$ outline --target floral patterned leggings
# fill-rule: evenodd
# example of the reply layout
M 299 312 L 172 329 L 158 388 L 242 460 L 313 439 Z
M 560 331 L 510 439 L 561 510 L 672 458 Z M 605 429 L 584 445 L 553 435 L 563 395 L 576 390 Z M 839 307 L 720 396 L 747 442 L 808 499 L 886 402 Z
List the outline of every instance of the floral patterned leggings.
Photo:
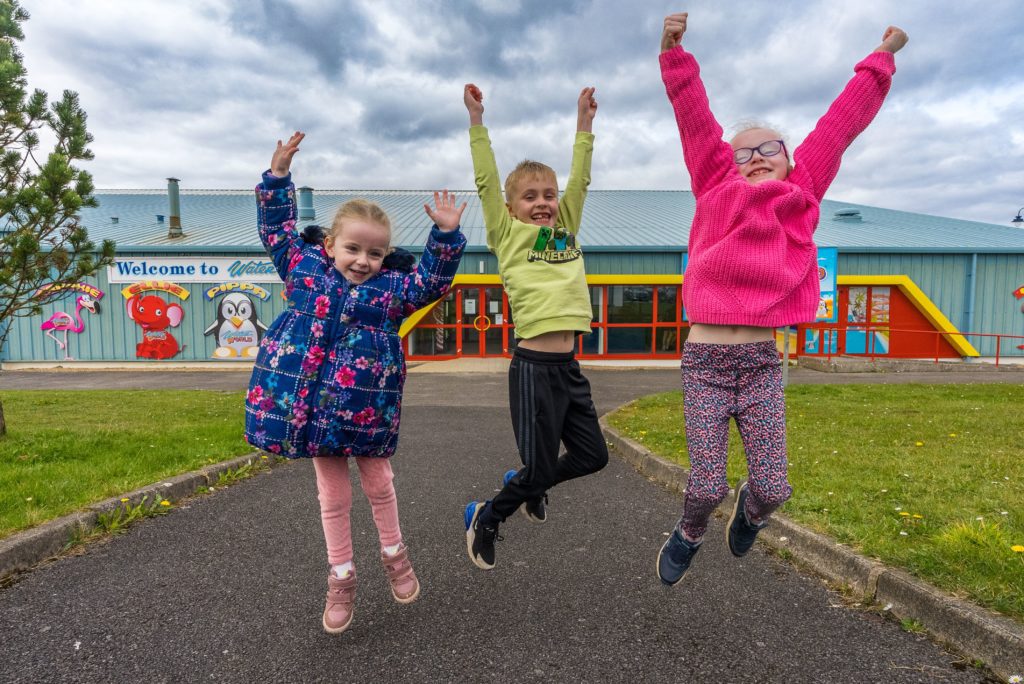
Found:
M 313 462 L 316 475 L 322 521 L 326 543 L 329 563 L 333 566 L 352 561 L 353 556 L 350 515 L 352 500 L 352 490 L 349 474 L 349 462 L 353 459 L 359 468 L 361 486 L 370 503 L 372 512 L 378 531 L 381 547 L 397 545 L 402 539 L 399 525 L 397 499 L 393 483 L 393 472 L 388 457 L 313 457 Z
M 735 419 L 747 459 L 749 476 L 749 493 L 746 504 L 747 518 L 758 520 L 766 517 L 790 497 L 792 489 L 787 479 L 785 408 L 781 369 L 775 342 L 763 342 L 729 345 L 686 342 L 682 358 L 685 426 L 691 470 L 685 496 L 684 511 L 678 527 L 691 539 L 699 539 L 704 535 L 710 515 L 729 493 L 726 471 L 729 419 Z

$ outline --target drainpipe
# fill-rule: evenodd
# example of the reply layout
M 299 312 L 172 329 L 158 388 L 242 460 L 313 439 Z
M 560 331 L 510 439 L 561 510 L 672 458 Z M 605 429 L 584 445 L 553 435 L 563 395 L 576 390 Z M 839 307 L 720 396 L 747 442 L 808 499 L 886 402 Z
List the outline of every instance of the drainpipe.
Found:
M 306 186 L 298 188 L 298 220 L 314 220 L 316 215 L 312 200 L 313 188 Z
M 977 284 L 977 270 L 978 254 L 973 252 L 966 276 L 967 282 L 963 332 L 973 332 L 975 303 Z M 966 361 L 973 361 L 973 357 L 966 357 Z
M 178 238 L 183 237 L 180 214 L 179 178 L 167 178 L 168 184 L 169 212 L 169 219 L 168 238 Z

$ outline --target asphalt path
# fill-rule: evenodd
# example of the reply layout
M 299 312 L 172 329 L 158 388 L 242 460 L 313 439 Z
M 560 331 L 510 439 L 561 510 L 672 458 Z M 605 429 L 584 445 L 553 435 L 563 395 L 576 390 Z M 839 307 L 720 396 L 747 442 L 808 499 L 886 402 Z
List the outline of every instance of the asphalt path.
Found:
M 394 459 L 403 532 L 424 590 L 418 602 L 403 607 L 392 600 L 378 557 L 376 535 L 366 498 L 356 494 L 352 523 L 359 584 L 354 624 L 344 635 L 326 635 L 320 627 L 327 565 L 310 462 L 293 461 L 234 486 L 192 500 L 81 553 L 40 567 L 0 593 L 0 682 L 307 682 L 562 681 L 641 682 L 985 682 L 985 678 L 925 638 L 903 631 L 895 622 L 849 606 L 820 582 L 756 547 L 745 559 L 734 559 L 725 547 L 723 520 L 713 519 L 705 546 L 685 582 L 672 589 L 661 587 L 655 574 L 655 555 L 680 513 L 681 499 L 650 482 L 614 456 L 603 472 L 562 485 L 550 493 L 549 522 L 535 526 L 518 514 L 502 526 L 495 570 L 479 571 L 466 556 L 462 511 L 467 500 L 494 495 L 503 472 L 518 462 L 507 407 L 507 384 L 503 374 L 412 374 L 408 377 L 400 448 Z M 679 387 L 676 370 L 623 371 L 589 370 L 599 414 L 638 396 Z M 130 374 L 150 386 L 168 386 L 153 374 Z M 173 372 L 159 375 L 194 379 L 217 375 Z M 13 373 L 2 374 L 0 388 L 10 388 Z

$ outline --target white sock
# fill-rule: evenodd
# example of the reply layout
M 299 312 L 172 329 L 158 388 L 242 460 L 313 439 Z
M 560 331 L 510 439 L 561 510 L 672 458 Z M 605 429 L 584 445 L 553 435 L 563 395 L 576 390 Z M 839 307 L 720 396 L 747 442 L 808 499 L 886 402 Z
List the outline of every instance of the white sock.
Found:
M 400 550 L 401 543 L 395 545 L 382 547 L 384 552 L 387 556 L 393 556 Z
M 352 561 L 333 566 L 332 570 L 334 573 L 337 579 L 344 579 L 350 574 L 353 569 L 353 564 Z

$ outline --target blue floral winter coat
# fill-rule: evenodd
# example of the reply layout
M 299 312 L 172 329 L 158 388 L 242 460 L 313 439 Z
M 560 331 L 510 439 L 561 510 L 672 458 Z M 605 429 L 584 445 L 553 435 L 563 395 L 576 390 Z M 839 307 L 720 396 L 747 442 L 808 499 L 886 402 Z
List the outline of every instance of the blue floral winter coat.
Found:
M 452 284 L 466 241 L 460 229 L 445 233 L 434 226 L 417 268 L 411 272 L 385 268 L 362 284 L 352 285 L 337 271 L 321 244 L 307 244 L 296 231 L 294 189 L 289 177 L 278 178 L 266 173 L 257 189 L 259 235 L 284 283 L 289 306 L 269 327 L 258 353 L 247 396 L 245 432 L 248 442 L 257 448 L 288 457 L 321 456 L 357 456 L 390 457 L 396 450 L 406 366 L 398 330 L 404 317 L 443 295 Z

